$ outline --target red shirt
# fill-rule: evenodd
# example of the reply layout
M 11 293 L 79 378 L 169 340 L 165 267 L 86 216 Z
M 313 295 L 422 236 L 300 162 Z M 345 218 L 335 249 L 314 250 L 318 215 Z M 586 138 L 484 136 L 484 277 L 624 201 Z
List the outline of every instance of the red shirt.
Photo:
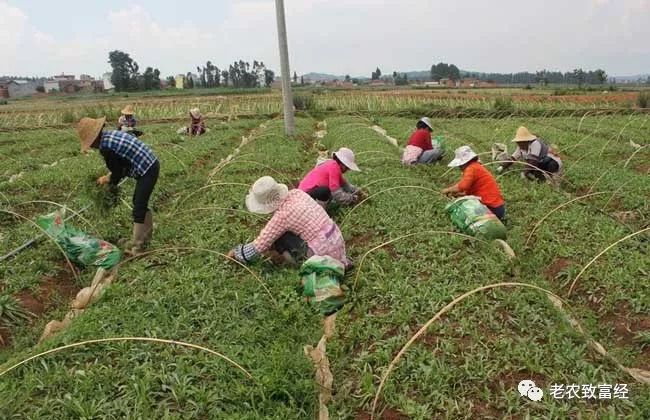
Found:
M 418 129 L 409 137 L 408 145 L 415 146 L 420 148 L 424 151 L 433 149 L 432 145 L 431 134 L 427 129 Z
M 472 195 L 480 197 L 482 203 L 489 207 L 495 208 L 500 206 L 505 203 L 495 179 L 491 173 L 482 165 L 476 161 L 468 165 L 463 171 L 463 175 L 461 180 L 457 185 L 459 190 L 467 195 Z

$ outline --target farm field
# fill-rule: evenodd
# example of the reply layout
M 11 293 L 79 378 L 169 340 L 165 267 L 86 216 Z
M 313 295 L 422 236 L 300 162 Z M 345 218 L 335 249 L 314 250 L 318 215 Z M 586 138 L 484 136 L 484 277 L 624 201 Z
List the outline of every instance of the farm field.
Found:
M 356 266 L 344 279 L 348 300 L 336 318 L 336 329 L 326 349 L 334 379 L 329 414 L 335 419 L 400 418 L 646 418 L 650 412 L 650 385 L 642 380 L 650 369 L 649 146 L 650 115 L 642 110 L 620 109 L 625 99 L 542 101 L 515 98 L 512 113 L 493 110 L 493 96 L 375 92 L 333 92 L 314 96 L 310 109 L 297 112 L 297 136 L 285 139 L 278 94 L 183 97 L 148 97 L 60 102 L 20 101 L 0 110 L 0 255 L 5 255 L 41 232 L 29 221 L 64 206 L 82 214 L 69 222 L 93 235 L 115 243 L 131 232 L 130 203 L 134 182 L 126 181 L 121 190 L 122 203 L 106 214 L 94 202 L 93 182 L 106 171 L 99 154 L 81 155 L 72 123 L 82 116 L 108 115 L 112 125 L 122 104 L 134 102 L 145 140 L 161 160 L 161 175 L 152 200 L 157 225 L 150 254 L 122 262 L 117 281 L 64 331 L 41 344 L 37 343 L 47 321 L 63 318 L 75 293 L 92 282 L 93 270 L 72 270 L 53 241 L 45 240 L 0 263 L 0 305 L 13 300 L 35 315 L 0 325 L 0 412 L 3 418 L 314 418 L 318 412 L 318 390 L 311 361 L 304 355 L 304 345 L 315 345 L 323 334 L 322 318 L 297 295 L 298 271 L 260 262 L 245 269 L 223 258 L 232 245 L 255 238 L 267 218 L 246 212 L 244 197 L 251 183 L 264 174 L 293 186 L 316 162 L 319 142 L 331 151 L 343 146 L 353 148 L 362 172 L 345 176 L 368 192 L 369 200 L 335 215 Z M 509 143 L 517 127 L 523 125 L 558 148 L 566 167 L 561 189 L 525 181 L 514 171 L 497 176 L 508 206 L 508 242 L 517 256 L 511 260 L 497 245 L 455 234 L 444 206 L 450 201 L 438 192 L 458 179 L 459 173 L 442 165 L 406 168 L 400 162 L 400 151 L 385 136 L 396 138 L 403 147 L 417 119 L 413 114 L 430 106 L 436 132 L 445 136 L 448 163 L 455 148 L 469 143 L 493 171 L 489 150 L 494 142 Z M 628 384 L 627 399 L 555 399 L 547 395 L 537 403 L 519 396 L 517 384 L 531 378 L 546 393 L 552 384 Z M 117 337 L 145 337 L 193 343 L 224 355 L 231 361 L 200 349 L 159 342 L 123 341 L 90 343 L 39 357 L 4 373 L 7 369 L 37 353 L 78 342 Z M 182 138 L 175 134 L 191 104 L 205 111 L 210 132 L 199 138 Z M 397 354 L 424 325 L 459 296 L 488 285 L 449 308 L 395 361 Z M 438 112 L 449 108 L 459 110 L 456 116 Z

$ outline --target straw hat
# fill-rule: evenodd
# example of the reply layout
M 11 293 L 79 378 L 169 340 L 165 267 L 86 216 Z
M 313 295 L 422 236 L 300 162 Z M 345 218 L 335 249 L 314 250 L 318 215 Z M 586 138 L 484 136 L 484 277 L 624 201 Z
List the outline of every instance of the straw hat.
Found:
M 129 104 L 124 108 L 121 110 L 121 114 L 126 115 L 133 115 L 134 113 L 134 111 L 132 105 Z
M 285 199 L 288 193 L 288 188 L 285 184 L 280 184 L 273 178 L 269 176 L 264 176 L 256 181 L 252 186 L 245 200 L 248 210 L 254 213 L 263 214 L 268 214 L 277 210 L 282 201 Z
M 537 136 L 536 136 L 529 131 L 526 127 L 522 126 L 517 129 L 515 138 L 511 141 L 516 143 L 519 142 L 526 142 L 533 141 L 537 139 Z
M 355 164 L 355 156 L 352 150 L 348 148 L 342 147 L 337 151 L 333 153 L 334 158 L 335 157 L 349 169 L 353 171 L 360 171 L 359 167 Z
M 104 117 L 96 119 L 85 117 L 80 120 L 77 126 L 77 132 L 80 139 L 81 151 L 83 152 L 87 151 L 98 136 L 105 124 L 106 118 Z
M 195 107 L 190 110 L 190 114 L 193 118 L 197 119 L 201 118 L 201 113 L 199 109 Z
M 422 117 L 419 121 L 420 122 L 424 122 L 422 123 L 426 124 L 432 131 L 433 129 L 432 123 L 431 123 L 429 118 L 427 117 Z
M 467 163 L 474 158 L 478 156 L 469 146 L 461 146 L 455 150 L 455 157 L 448 165 L 448 167 L 458 167 L 463 165 Z

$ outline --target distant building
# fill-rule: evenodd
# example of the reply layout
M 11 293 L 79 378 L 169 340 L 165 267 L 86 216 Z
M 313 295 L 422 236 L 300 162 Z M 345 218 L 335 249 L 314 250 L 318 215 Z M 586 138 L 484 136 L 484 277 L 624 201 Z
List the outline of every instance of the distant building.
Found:
M 426 87 L 436 87 L 440 86 L 440 82 L 438 81 L 429 81 L 422 84 Z
M 92 81 L 95 79 L 91 76 L 86 74 L 82 74 L 79 76 L 79 80 L 84 81 Z
M 332 81 L 328 81 L 323 83 L 323 85 L 328 87 L 345 88 L 353 88 L 354 84 L 351 82 L 342 81 L 338 80 L 334 80 Z
M 175 87 L 178 89 L 184 89 L 184 85 L 185 77 L 184 75 L 177 75 L 175 78 Z
M 44 90 L 46 93 L 50 93 L 54 91 L 58 91 L 60 90 L 59 81 L 53 80 L 45 80 L 43 84 Z
M 37 83 L 34 81 L 22 80 L 15 79 L 17 80 L 10 80 L 0 81 L 0 90 L 2 96 L 10 98 L 16 98 L 28 96 L 36 93 Z
M 382 86 L 386 86 L 386 82 L 383 80 L 372 80 L 370 83 L 371 86 L 376 86 L 374 87 Z
M 62 75 L 53 76 L 52 79 L 56 81 L 61 81 L 72 80 L 76 79 L 74 75 L 66 75 L 63 73 L 60 74 Z
M 102 75 L 102 77 L 103 89 L 107 91 L 111 90 L 115 88 L 111 80 L 112 76 L 112 72 L 107 72 Z

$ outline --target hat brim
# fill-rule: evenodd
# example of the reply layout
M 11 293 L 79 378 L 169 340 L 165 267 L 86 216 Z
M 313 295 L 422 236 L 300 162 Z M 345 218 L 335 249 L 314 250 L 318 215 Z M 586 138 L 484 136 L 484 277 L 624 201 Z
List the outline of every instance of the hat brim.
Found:
M 131 109 L 127 107 L 127 108 L 122 109 L 120 112 L 125 115 L 133 115 L 133 109 Z
M 255 199 L 254 195 L 250 193 L 246 196 L 245 203 L 248 210 L 253 213 L 260 214 L 268 214 L 274 212 L 279 206 L 282 200 L 287 197 L 288 191 L 288 187 L 284 184 L 278 184 L 277 188 L 279 193 L 279 198 L 276 202 L 272 203 L 261 203 Z
M 100 133 L 106 122 L 106 117 L 102 117 L 93 121 L 92 130 L 89 130 L 85 138 L 80 138 L 81 146 L 81 152 L 86 152 L 94 142 Z
M 356 163 L 348 161 L 348 160 L 341 157 L 335 152 L 332 154 L 344 165 L 349 169 L 356 172 L 361 172 L 361 170 L 356 164 Z
M 537 139 L 537 136 L 536 136 L 532 134 L 530 136 L 522 137 L 516 137 L 511 141 L 516 143 L 521 142 L 526 142 L 533 141 Z
M 448 167 L 458 167 L 463 165 L 469 162 L 473 159 L 477 157 L 478 155 L 474 153 L 474 154 L 469 157 L 466 159 L 462 159 L 456 158 L 451 161 L 448 165 Z
M 190 110 L 190 114 L 193 118 L 198 119 L 202 117 L 200 116 L 202 116 L 200 112 L 196 113 L 194 113 L 191 111 Z

